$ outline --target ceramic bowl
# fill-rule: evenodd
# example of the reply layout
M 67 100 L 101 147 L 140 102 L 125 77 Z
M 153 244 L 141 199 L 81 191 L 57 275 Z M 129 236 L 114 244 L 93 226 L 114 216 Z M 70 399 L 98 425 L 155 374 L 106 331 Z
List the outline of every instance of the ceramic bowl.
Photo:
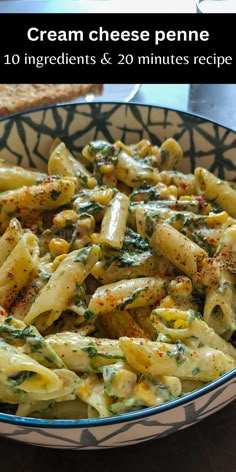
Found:
M 0 121 L 0 156 L 16 165 L 45 169 L 50 146 L 54 138 L 59 137 L 66 142 L 71 151 L 77 152 L 91 140 L 103 139 L 112 142 L 119 139 L 128 144 L 134 143 L 143 138 L 147 138 L 154 144 L 160 145 L 167 137 L 174 137 L 184 149 L 184 170 L 191 173 L 197 165 L 208 168 L 222 178 L 236 181 L 236 133 L 203 118 L 169 109 L 135 104 L 107 103 L 99 103 L 87 104 L 70 104 L 39 109 L 14 115 Z M 108 448 L 129 445 L 164 436 L 190 426 L 217 411 L 236 398 L 236 368 L 200 389 L 176 400 L 165 403 L 159 406 L 113 417 L 98 419 L 74 420 L 45 420 L 25 418 L 0 413 L 0 435 L 30 444 L 61 449 L 85 449 Z

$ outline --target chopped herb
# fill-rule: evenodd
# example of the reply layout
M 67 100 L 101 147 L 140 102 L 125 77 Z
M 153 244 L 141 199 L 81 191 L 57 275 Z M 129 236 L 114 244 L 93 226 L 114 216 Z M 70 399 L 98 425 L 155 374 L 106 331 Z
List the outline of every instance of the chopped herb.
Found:
M 93 320 L 91 319 L 95 318 L 95 313 L 89 310 L 85 310 L 83 314 L 85 319 L 88 321 Z
M 78 177 L 80 182 L 81 186 L 87 188 L 88 186 L 88 177 L 85 175 L 80 175 L 80 174 L 76 177 Z
M 141 251 L 147 250 L 149 247 L 148 243 L 142 238 L 142 236 L 137 233 L 132 229 L 131 228 L 127 228 L 124 238 L 123 244 L 123 248 L 126 249 L 133 249 L 133 248 L 137 249 Z
M 7 379 L 7 381 L 13 385 L 15 387 L 20 385 L 27 380 L 33 376 L 36 375 L 38 375 L 34 373 L 36 372 L 25 371 L 21 371 L 23 372 L 20 372 L 15 375 L 9 376 Z
M 97 350 L 96 346 L 91 344 L 92 345 L 81 348 L 82 351 L 87 352 L 89 358 L 92 358 L 97 356 L 109 359 L 123 359 L 124 357 L 125 356 L 118 355 L 114 355 L 110 354 L 102 353 Z
M 179 366 L 180 365 L 186 361 L 186 357 L 184 357 L 185 349 L 186 351 L 186 346 L 179 340 L 177 340 L 175 344 L 175 350 L 171 351 L 166 351 L 166 354 L 171 357 L 175 357 L 176 358 L 176 362 Z
M 58 190 L 53 189 L 51 192 L 51 196 L 52 200 L 56 201 L 60 195 L 62 193 L 57 191 Z
M 145 214 L 145 227 L 147 236 L 150 237 L 153 235 L 155 228 L 153 220 L 150 216 L 151 215 Z
M 140 288 L 138 289 L 136 289 L 133 294 L 128 297 L 126 297 L 124 301 L 118 305 L 117 304 L 116 309 L 121 311 L 125 309 L 125 307 L 133 302 L 144 289 Z
M 169 151 L 163 148 L 161 148 L 160 151 L 161 162 L 163 165 L 168 158 L 169 156 Z
M 104 209 L 104 205 L 99 204 L 98 202 L 88 201 L 86 202 L 79 202 L 78 206 L 77 206 L 76 210 L 78 214 L 86 213 L 90 215 L 93 215 L 99 212 Z
M 195 376 L 199 374 L 200 372 L 201 371 L 199 367 L 197 367 L 192 370 L 192 375 Z
M 80 249 L 77 254 L 75 258 L 74 257 L 74 262 L 79 262 L 85 265 L 87 262 L 88 255 L 90 251 L 91 248 L 90 247 L 86 247 L 81 249 Z

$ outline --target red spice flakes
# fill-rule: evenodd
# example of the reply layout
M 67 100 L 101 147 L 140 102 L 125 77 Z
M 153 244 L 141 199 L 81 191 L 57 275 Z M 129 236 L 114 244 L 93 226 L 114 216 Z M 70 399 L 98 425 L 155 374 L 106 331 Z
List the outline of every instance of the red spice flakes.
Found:
M 52 183 L 56 181 L 57 180 L 59 179 L 55 176 L 49 176 L 44 180 L 45 181 L 41 184 L 38 185 L 42 185 L 46 183 Z
M 182 182 L 181 181 L 179 185 L 182 189 L 186 189 L 187 185 L 186 183 Z
M 205 203 L 204 199 L 202 195 L 198 195 L 200 196 L 196 196 L 196 200 L 197 200 L 199 204 L 199 208 L 202 209 L 204 209 L 205 205 Z
M 164 353 L 160 351 L 156 351 L 156 353 L 160 356 L 158 357 L 163 357 L 164 355 Z
M 211 243 L 216 243 L 217 242 L 215 238 L 210 238 L 209 241 Z

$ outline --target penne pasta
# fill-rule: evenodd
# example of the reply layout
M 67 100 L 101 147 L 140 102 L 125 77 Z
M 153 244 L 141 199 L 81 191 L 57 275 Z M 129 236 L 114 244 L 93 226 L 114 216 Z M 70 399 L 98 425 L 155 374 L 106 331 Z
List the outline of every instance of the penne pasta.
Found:
M 63 141 L 55 139 L 51 147 L 46 173 L 0 164 L 0 211 L 0 403 L 14 405 L 15 415 L 54 419 L 102 418 L 160 405 L 198 389 L 236 368 L 236 350 L 233 342 L 236 330 L 236 255 L 235 251 L 236 235 L 235 191 L 230 183 L 222 181 L 205 169 L 198 167 L 192 174 L 185 174 L 180 170 L 183 160 L 183 152 L 179 143 L 171 136 L 158 146 L 145 138 L 136 143 L 126 144 L 120 140 L 110 143 L 100 140 L 92 141 L 82 149 L 82 155 L 74 156 Z

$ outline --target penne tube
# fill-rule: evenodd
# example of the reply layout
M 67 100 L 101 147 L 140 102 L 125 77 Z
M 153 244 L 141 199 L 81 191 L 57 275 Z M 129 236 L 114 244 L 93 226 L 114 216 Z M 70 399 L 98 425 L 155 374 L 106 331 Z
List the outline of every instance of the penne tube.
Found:
M 146 306 L 147 305 L 153 305 L 162 299 L 166 294 L 166 288 L 169 279 L 166 277 L 141 277 L 136 279 L 122 280 L 121 281 L 99 287 L 97 289 L 91 298 L 88 306 L 88 310 L 96 315 L 110 312 L 114 310 L 121 310 Z
M 236 319 L 235 315 L 236 303 L 235 277 L 234 276 L 236 268 L 236 252 L 235 248 L 236 236 L 236 225 L 234 225 L 225 229 L 225 230 L 220 241 L 216 254 L 216 259 L 220 268 L 220 280 L 216 289 L 208 288 L 206 294 L 203 317 L 207 324 L 213 328 L 216 333 L 228 340 L 230 339 L 236 328 Z
M 226 339 L 229 340 L 236 328 L 235 310 L 236 304 L 236 294 L 234 277 L 230 273 L 229 271 L 223 270 L 221 273 L 220 281 L 218 287 L 214 289 L 210 287 L 206 289 L 206 295 L 203 313 L 203 319 L 218 335 L 222 336 Z
M 28 232 L 23 235 L 3 264 L 0 273 L 0 303 L 6 309 L 12 305 L 21 289 L 25 287 L 29 281 L 38 271 L 39 259 L 39 250 L 37 237 L 32 233 Z
M 155 221 L 147 215 L 143 209 L 139 208 L 136 213 L 137 225 L 138 230 L 141 236 L 148 238 L 151 247 L 167 258 L 182 272 L 191 278 L 197 286 L 216 286 L 219 280 L 220 272 L 217 262 L 213 259 L 209 258 L 207 252 L 194 242 L 192 241 L 173 227 L 164 221 L 158 222 Z
M 154 277 L 158 275 L 164 276 L 169 275 L 174 273 L 174 267 L 168 259 L 162 256 L 155 255 L 148 251 L 138 253 L 134 251 L 124 251 L 124 254 L 119 253 L 111 259 L 111 262 L 105 259 L 97 262 L 91 272 L 95 278 L 104 284 L 107 284 L 126 279 L 130 279 L 138 277 Z
M 48 327 L 52 325 L 54 321 L 58 319 L 64 310 L 73 308 L 73 300 L 76 296 L 78 290 L 90 272 L 92 268 L 96 263 L 98 259 L 100 250 L 98 246 L 94 245 L 93 246 L 89 246 L 78 251 L 74 251 L 66 255 L 50 278 L 47 284 L 41 290 L 36 298 L 24 320 L 26 324 L 34 324 L 40 331 L 45 331 Z
M 36 361 L 12 346 L 1 340 L 0 341 L 0 382 L 26 392 L 34 392 L 36 393 L 45 392 L 49 393 L 59 389 L 61 386 L 61 382 L 58 376 L 51 370 L 43 366 Z
M 82 163 L 79 162 L 72 154 L 66 146 L 64 142 L 60 142 L 52 151 L 49 158 L 48 165 L 48 171 L 50 175 L 70 176 L 77 178 L 77 184 L 78 188 L 88 187 L 89 188 L 93 188 L 97 183 L 96 179 L 92 178 L 91 174 Z
M 161 160 L 160 165 L 160 169 L 163 170 L 174 170 L 179 167 L 181 166 L 183 158 L 183 151 L 181 147 L 178 142 L 174 139 L 172 138 L 168 138 L 161 144 L 160 151 L 160 158 Z
M 4 262 L 11 253 L 21 238 L 23 233 L 22 230 L 20 223 L 16 218 L 12 218 L 9 223 L 4 233 L 0 239 L 0 268 Z
M 117 340 L 98 338 L 86 336 L 82 336 L 78 333 L 74 332 L 65 332 L 52 335 L 46 336 L 46 341 L 50 344 L 52 348 L 59 357 L 62 358 L 67 368 L 76 372 L 100 372 L 103 366 L 113 364 L 119 360 L 123 360 L 124 356 L 120 348 Z
M 21 351 L 46 367 L 53 368 L 64 368 L 65 366 L 62 359 L 60 359 L 47 342 L 44 337 L 40 335 L 40 334 L 34 326 L 26 326 L 24 322 L 12 316 L 8 317 L 2 316 L 0 318 L 0 336 L 2 340 L 15 347 L 20 347 Z
M 233 217 L 236 218 L 236 192 L 227 182 L 220 179 L 206 169 L 199 167 L 197 167 L 194 172 L 195 179 L 196 181 L 197 191 L 204 196 L 204 198 L 210 201 L 213 201 L 219 205 Z
M 137 371 L 147 376 L 166 375 L 175 376 L 181 379 L 194 379 L 206 382 L 213 381 L 224 373 L 235 368 L 236 364 L 233 358 L 216 349 L 205 347 L 201 347 L 194 350 L 189 348 L 179 341 L 178 343 L 174 344 L 155 342 L 143 339 L 122 337 L 119 341 L 120 346 L 128 363 Z
M 117 249 L 121 249 L 123 245 L 124 236 L 125 234 L 129 208 L 129 198 L 125 195 L 117 192 L 106 209 L 101 225 L 101 230 L 99 238 L 100 243 L 108 245 L 113 248 Z
M 10 220 L 13 216 L 17 218 L 32 216 L 32 213 L 37 212 L 41 212 L 44 210 L 53 210 L 69 202 L 75 191 L 75 184 L 73 180 L 61 179 L 52 178 L 52 181 L 43 183 L 36 186 L 26 187 L 26 186 L 0 194 L 0 229 L 2 233 L 5 230 Z
M 48 391 L 45 387 L 41 389 L 36 390 L 36 389 L 33 390 L 29 388 L 29 392 L 14 386 L 14 383 L 2 383 L 0 380 L 0 402 L 6 402 L 12 404 L 18 403 L 23 405 L 29 402 L 40 401 L 51 401 L 56 399 L 59 401 L 64 398 L 69 396 L 70 399 L 75 397 L 76 389 L 80 381 L 79 377 L 73 372 L 69 370 L 65 369 L 60 369 L 50 370 L 48 369 L 51 374 L 50 375 L 57 378 L 58 384 L 57 389 L 50 391 Z M 23 413 L 23 407 L 21 410 L 21 416 Z M 31 378 L 33 381 L 33 374 Z
M 115 167 L 115 174 L 118 180 L 119 180 L 127 185 L 132 188 L 139 187 L 143 181 L 153 184 L 157 183 L 158 179 L 158 171 L 154 168 L 148 165 L 136 160 L 124 151 L 120 151 L 117 157 L 117 161 Z
M 158 333 L 165 336 L 172 342 L 179 340 L 183 342 L 190 347 L 194 347 L 207 346 L 218 350 L 235 358 L 236 360 L 236 349 L 229 343 L 220 337 L 213 329 L 209 327 L 207 323 L 200 318 L 200 314 L 191 310 L 185 311 L 173 308 L 158 308 L 153 310 L 150 317 L 154 327 Z
M 104 387 L 105 391 L 109 396 L 113 397 L 117 397 L 124 398 L 132 395 L 135 385 L 137 381 L 137 374 L 130 369 L 128 365 L 123 362 L 117 362 L 117 363 L 109 366 L 105 366 L 102 370 L 102 372 L 104 383 Z
M 48 176 L 47 174 L 34 170 L 23 169 L 22 167 L 14 166 L 9 166 L 0 165 L 0 192 L 11 190 L 15 190 L 24 186 L 29 186 L 36 185 L 43 182 Z

